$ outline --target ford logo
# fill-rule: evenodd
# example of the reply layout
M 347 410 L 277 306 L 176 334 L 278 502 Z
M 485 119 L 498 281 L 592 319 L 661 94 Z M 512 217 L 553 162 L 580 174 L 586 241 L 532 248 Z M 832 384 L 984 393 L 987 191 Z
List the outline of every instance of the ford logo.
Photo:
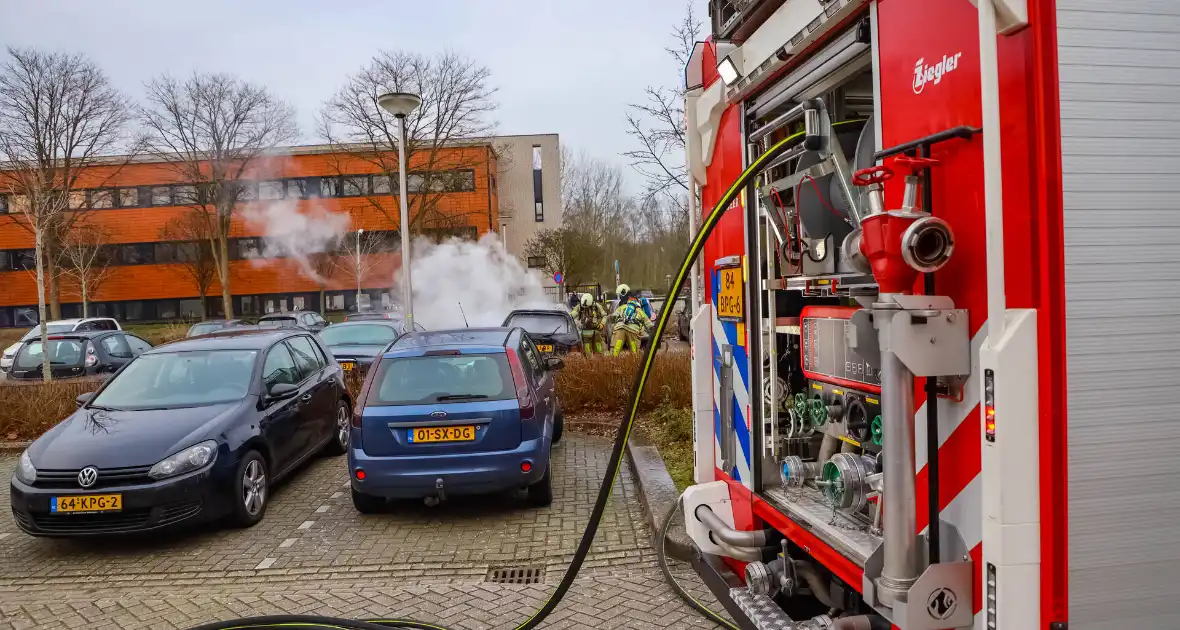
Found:
M 442 418 L 447 416 L 447 412 L 439 410 L 441 411 L 435 411 L 430 414 L 432 418 L 433 417 L 438 418 Z

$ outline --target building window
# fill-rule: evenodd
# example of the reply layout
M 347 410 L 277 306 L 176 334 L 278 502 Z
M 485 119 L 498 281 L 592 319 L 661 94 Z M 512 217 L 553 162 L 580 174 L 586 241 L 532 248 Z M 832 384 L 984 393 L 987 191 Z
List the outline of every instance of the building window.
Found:
M 263 181 L 259 183 L 258 193 L 259 199 L 266 200 L 276 200 L 284 198 L 285 184 L 283 180 L 272 180 L 268 181 Z
M 260 257 L 261 246 L 259 238 L 241 238 L 236 241 L 238 259 L 248 259 Z
M 258 187 L 256 182 L 250 181 L 240 181 L 237 182 L 238 188 L 238 192 L 237 201 L 246 202 L 258 200 Z
M 0 193 L 0 214 L 6 214 L 8 211 L 8 196 Z
M 158 319 L 167 320 L 176 319 L 178 316 L 178 301 L 169 299 L 167 300 L 160 300 L 156 301 Z
M 290 179 L 285 180 L 286 190 L 286 196 L 290 198 L 307 198 L 307 191 L 306 180 L 302 179 Z
M 340 182 L 339 178 L 324 177 L 320 179 L 320 197 L 336 197 L 340 195 Z
M 346 196 L 360 196 L 369 194 L 369 180 L 367 176 L 350 176 L 343 178 L 343 194 Z
M 546 263 L 545 257 L 541 256 L 529 256 L 527 259 L 527 264 L 528 268 L 533 269 L 543 269 Z
M 258 300 L 253 296 L 241 296 L 240 306 L 239 310 L 242 315 L 254 315 L 258 314 Z
M 474 170 L 456 170 L 444 173 L 445 189 L 450 192 L 469 192 L 475 190 L 475 174 Z
M 193 262 L 198 260 L 199 247 L 203 246 L 208 248 L 208 244 L 193 242 L 182 242 L 174 244 L 174 251 L 173 262 Z
M 12 269 L 10 266 L 11 261 L 9 252 L 7 251 L 0 250 L 0 271 L 8 271 Z
M 140 205 L 139 200 L 139 188 L 119 188 L 117 191 L 119 207 L 136 207 Z
M 171 186 L 155 186 L 151 188 L 151 205 L 156 206 L 165 206 L 172 205 Z
M 533 184 L 535 211 L 535 222 L 544 222 L 544 208 L 542 178 L 542 151 L 540 145 L 533 145 Z
M 170 263 L 178 261 L 178 243 L 156 243 L 154 246 L 154 261 L 157 263 Z
M 334 294 L 330 295 L 326 295 L 326 310 L 331 311 L 343 311 L 345 308 L 345 299 L 343 294 Z
M 14 325 L 17 327 L 29 327 L 37 325 L 39 320 L 38 315 L 38 309 L 35 307 L 18 307 L 14 309 Z
M 187 205 L 199 203 L 198 190 L 196 186 L 192 185 L 182 185 L 174 187 L 173 191 L 174 197 L 174 201 L 176 205 Z
M 36 267 L 36 254 L 35 249 L 25 249 L 12 252 L 11 259 L 12 269 L 17 271 L 24 270 L 34 270 Z
M 200 299 L 184 299 L 179 301 L 179 305 L 180 317 L 188 319 L 200 319 L 202 315 L 201 303 Z
M 373 194 L 390 194 L 392 190 L 391 185 L 391 177 L 387 175 L 375 175 L 373 178 Z
M 153 244 L 135 244 L 121 245 L 119 255 L 122 264 L 129 265 L 150 264 L 155 262 Z
M 127 301 L 125 304 L 125 319 L 128 321 L 142 321 L 146 319 L 144 315 L 144 301 Z
M 409 173 L 407 176 L 407 194 L 421 192 L 424 188 L 425 176 L 421 173 Z
M 86 196 L 86 191 L 70 191 L 68 194 L 68 205 L 69 209 L 74 210 L 82 209 L 87 207 Z
M 114 191 L 110 189 L 99 189 L 91 192 L 91 196 L 90 207 L 96 209 L 108 209 L 114 207 Z

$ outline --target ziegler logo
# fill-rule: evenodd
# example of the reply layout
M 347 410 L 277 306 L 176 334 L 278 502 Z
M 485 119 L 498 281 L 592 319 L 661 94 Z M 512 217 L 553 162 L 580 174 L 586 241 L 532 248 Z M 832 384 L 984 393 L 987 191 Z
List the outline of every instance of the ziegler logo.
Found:
M 939 84 L 944 75 L 956 69 L 962 52 L 950 56 L 944 55 L 938 63 L 926 66 L 924 58 L 920 58 L 915 62 L 914 75 L 912 87 L 915 94 L 921 94 L 927 83 Z

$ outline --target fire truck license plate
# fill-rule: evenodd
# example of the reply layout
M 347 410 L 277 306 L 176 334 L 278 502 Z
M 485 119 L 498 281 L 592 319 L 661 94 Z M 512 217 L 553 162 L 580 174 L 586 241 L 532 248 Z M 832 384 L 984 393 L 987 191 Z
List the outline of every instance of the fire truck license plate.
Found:
M 736 319 L 740 320 L 744 318 L 744 295 L 742 279 L 742 271 L 741 267 L 719 269 L 719 288 L 717 300 L 718 317 L 725 319 Z

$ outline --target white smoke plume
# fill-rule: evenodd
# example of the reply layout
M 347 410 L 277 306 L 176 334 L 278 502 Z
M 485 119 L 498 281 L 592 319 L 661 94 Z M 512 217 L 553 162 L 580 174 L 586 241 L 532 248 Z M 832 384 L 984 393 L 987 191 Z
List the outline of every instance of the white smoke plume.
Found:
M 323 281 L 311 261 L 311 255 L 335 250 L 352 223 L 348 212 L 332 212 L 315 205 L 305 212 L 299 212 L 295 200 L 277 200 L 269 202 L 258 202 L 250 204 L 241 213 L 246 222 L 261 230 L 264 235 L 261 256 L 267 258 L 284 257 L 296 262 L 304 276 L 317 282 Z M 256 264 L 268 264 L 259 260 Z
M 438 244 L 421 238 L 413 244 L 411 263 L 414 319 L 429 330 L 436 330 L 465 327 L 464 316 L 471 327 L 499 326 L 513 309 L 552 306 L 552 301 L 546 297 L 541 277 L 537 272 L 526 269 L 514 256 L 508 253 L 495 233 L 488 233 L 476 242 L 454 238 Z M 396 285 L 400 287 L 401 275 L 399 271 Z M 395 288 L 394 297 L 400 295 L 400 288 Z

